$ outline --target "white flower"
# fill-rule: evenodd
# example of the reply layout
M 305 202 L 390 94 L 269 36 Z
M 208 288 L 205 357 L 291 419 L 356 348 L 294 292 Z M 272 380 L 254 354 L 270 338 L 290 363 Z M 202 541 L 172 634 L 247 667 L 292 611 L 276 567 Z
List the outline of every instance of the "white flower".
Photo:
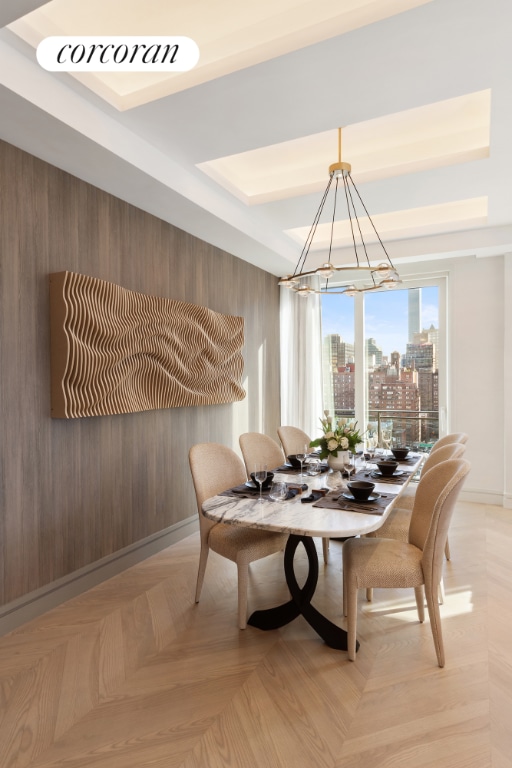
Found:
M 329 439 L 327 443 L 327 449 L 330 451 L 336 451 L 338 448 L 338 443 L 336 439 Z
M 329 431 L 325 433 L 325 437 L 327 440 L 331 439 L 335 437 L 334 433 L 331 431 Z
M 349 447 L 349 442 L 347 438 L 346 437 L 342 437 L 340 441 L 341 449 L 343 450 L 347 450 Z
M 325 417 L 329 417 L 329 412 L 330 414 L 329 410 L 324 410 L 324 415 Z

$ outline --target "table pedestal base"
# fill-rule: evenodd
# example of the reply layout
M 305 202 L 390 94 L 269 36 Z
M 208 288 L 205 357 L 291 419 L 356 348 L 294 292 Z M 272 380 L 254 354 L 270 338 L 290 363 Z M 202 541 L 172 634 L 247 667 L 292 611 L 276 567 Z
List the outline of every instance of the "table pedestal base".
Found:
M 284 604 L 270 609 L 257 611 L 250 616 L 247 624 L 263 630 L 270 630 L 279 628 L 286 625 L 301 614 L 311 626 L 329 647 L 339 650 L 347 650 L 347 634 L 345 630 L 330 621 L 310 604 L 317 585 L 319 569 L 318 558 L 315 545 L 311 537 L 291 534 L 287 542 L 284 555 L 284 568 L 286 580 L 292 599 Z M 308 559 L 309 568 L 306 582 L 301 589 L 298 584 L 293 566 L 295 552 L 300 542 L 304 546 Z

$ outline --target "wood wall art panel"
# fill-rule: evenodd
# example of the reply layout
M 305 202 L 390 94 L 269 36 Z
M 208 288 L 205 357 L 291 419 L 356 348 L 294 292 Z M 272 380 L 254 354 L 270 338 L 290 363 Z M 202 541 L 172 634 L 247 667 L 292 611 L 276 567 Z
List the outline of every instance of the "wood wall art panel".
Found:
M 66 271 L 50 275 L 51 369 L 52 418 L 70 418 L 119 414 L 174 407 L 231 403 L 244 399 L 245 392 L 241 384 L 243 365 L 244 321 L 242 317 L 221 314 L 195 304 L 142 294 L 96 278 Z

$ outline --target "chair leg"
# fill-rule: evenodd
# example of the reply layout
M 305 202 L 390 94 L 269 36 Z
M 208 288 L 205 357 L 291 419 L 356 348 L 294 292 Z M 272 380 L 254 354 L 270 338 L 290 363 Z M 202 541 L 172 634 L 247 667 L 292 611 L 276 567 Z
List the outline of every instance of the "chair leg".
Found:
M 449 542 L 448 538 L 446 539 L 445 548 L 445 556 L 448 561 L 452 558 L 451 557 Z
M 346 592 L 347 594 L 347 635 L 348 659 L 355 662 L 356 656 L 356 646 L 357 624 L 357 595 L 358 591 L 356 586 L 349 585 L 348 583 Z
M 424 622 L 425 618 L 424 604 L 425 600 L 424 595 L 424 591 L 422 586 L 414 588 L 414 589 L 419 620 L 421 624 Z
M 444 645 L 443 643 L 440 612 L 438 600 L 438 591 L 439 585 L 432 585 L 425 585 L 425 591 L 430 622 L 438 663 L 440 667 L 444 667 L 445 663 Z
M 438 599 L 440 605 L 444 604 L 445 597 L 444 584 L 443 580 L 442 578 L 439 584 L 438 595 Z
M 322 543 L 323 555 L 324 563 L 326 564 L 328 563 L 329 555 L 329 538 L 324 537 L 323 539 L 322 537 Z
M 238 575 L 238 621 L 240 630 L 246 629 L 247 625 L 247 602 L 248 580 L 248 572 L 249 564 L 245 562 L 237 563 Z
M 207 544 L 201 545 L 200 558 L 196 585 L 195 602 L 198 603 L 199 601 L 201 592 L 208 558 L 209 552 L 209 548 Z
M 366 598 L 367 602 L 372 602 L 373 598 L 373 587 L 372 589 L 371 587 L 366 589 Z

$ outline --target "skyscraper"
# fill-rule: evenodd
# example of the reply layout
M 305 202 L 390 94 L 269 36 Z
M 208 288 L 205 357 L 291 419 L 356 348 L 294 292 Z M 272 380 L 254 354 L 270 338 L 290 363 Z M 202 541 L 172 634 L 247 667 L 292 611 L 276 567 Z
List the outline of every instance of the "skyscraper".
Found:
M 383 358 L 382 348 L 378 346 L 374 338 L 369 338 L 365 340 L 366 350 L 367 364 L 368 368 L 373 368 L 382 365 L 382 356 Z
M 424 369 L 431 371 L 434 371 L 434 345 L 429 343 L 417 344 L 408 344 L 406 346 L 406 352 L 403 358 L 403 366 L 406 368 L 413 368 L 417 370 Z
M 410 344 L 414 341 L 414 334 L 419 333 L 421 328 L 421 289 L 417 288 L 418 289 L 409 289 L 408 294 L 408 340 Z

